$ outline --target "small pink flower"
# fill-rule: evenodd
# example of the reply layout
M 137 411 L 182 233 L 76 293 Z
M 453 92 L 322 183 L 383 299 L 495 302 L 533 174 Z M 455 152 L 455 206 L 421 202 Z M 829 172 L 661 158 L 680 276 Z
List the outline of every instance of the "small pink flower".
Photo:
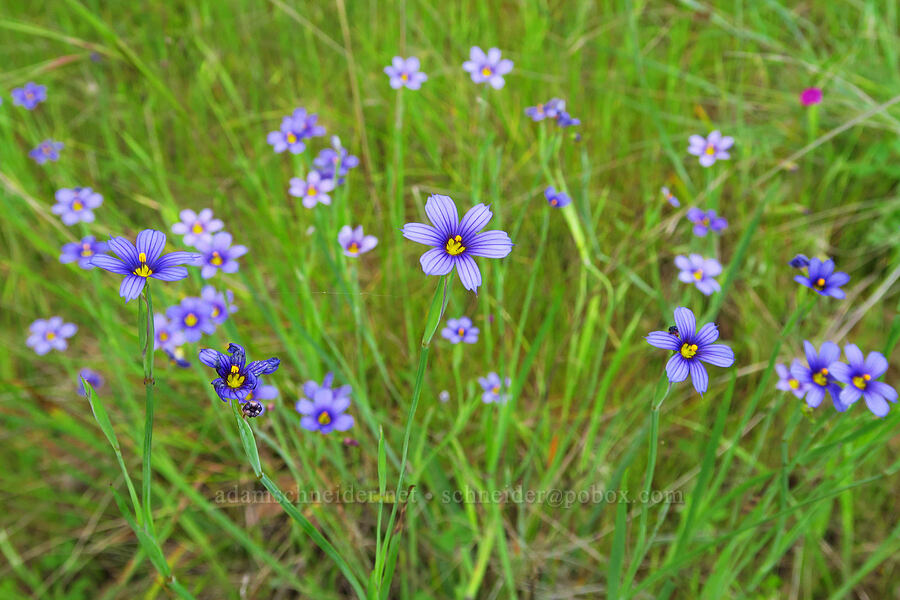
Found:
M 822 90 L 814 87 L 812 88 L 807 88 L 801 93 L 800 98 L 801 103 L 805 106 L 809 106 L 819 104 L 822 100 Z

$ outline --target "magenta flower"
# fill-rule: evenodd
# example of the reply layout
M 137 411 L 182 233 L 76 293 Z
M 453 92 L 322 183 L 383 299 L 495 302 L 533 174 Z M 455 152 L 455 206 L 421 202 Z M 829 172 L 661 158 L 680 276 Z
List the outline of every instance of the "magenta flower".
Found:
M 818 104 L 822 101 L 823 95 L 822 90 L 815 87 L 804 89 L 800 95 L 800 101 L 805 106 L 809 106 Z

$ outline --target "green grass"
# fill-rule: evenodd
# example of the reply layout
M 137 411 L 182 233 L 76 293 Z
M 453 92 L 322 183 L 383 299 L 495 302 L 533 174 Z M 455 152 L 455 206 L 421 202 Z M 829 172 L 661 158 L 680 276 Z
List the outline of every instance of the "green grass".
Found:
M 879 421 L 861 403 L 838 415 L 827 402 L 809 414 L 795 398 L 775 391 L 772 365 L 801 355 L 803 339 L 883 351 L 893 364 L 886 379 L 897 387 L 900 291 L 900 166 L 900 52 L 897 4 L 887 1 L 789 3 L 776 0 L 461 3 L 202 0 L 153 6 L 92 0 L 10 1 L 0 16 L 0 202 L 0 310 L 3 515 L 0 519 L 0 596 L 46 598 L 746 598 L 888 598 L 896 594 L 900 529 L 895 523 L 897 410 Z M 203 345 L 244 344 L 252 358 L 280 356 L 277 407 L 247 424 L 214 395 L 206 368 L 176 369 L 156 356 L 151 489 L 141 476 L 144 444 L 143 367 L 136 302 L 122 304 L 116 276 L 58 263 L 59 247 L 86 234 L 130 236 L 147 226 L 168 231 L 180 209 L 210 207 L 248 251 L 237 275 L 217 275 L 210 283 L 234 291 L 239 311 Z M 417 260 L 422 248 L 401 238 L 402 223 L 423 220 L 425 198 L 448 193 L 461 206 L 491 203 L 494 227 L 508 230 L 517 246 L 506 260 L 479 260 L 485 281 L 476 298 L 450 277 L 447 316 L 470 315 L 483 332 L 477 345 L 455 348 L 438 336 L 432 341 L 413 421 L 407 430 L 426 321 L 439 278 L 423 276 Z M 305 106 L 362 161 L 328 206 L 307 210 L 286 195 L 288 178 L 304 173 L 327 138 L 319 138 L 300 156 L 274 155 L 264 138 L 295 106 Z M 710 368 L 711 388 L 702 398 L 684 383 L 666 392 L 664 352 L 650 348 L 641 336 L 669 325 L 680 304 L 715 322 L 738 356 L 734 369 Z M 304 431 L 292 407 L 304 382 L 329 372 L 353 387 L 354 445 Z M 820 298 L 795 284 L 786 262 L 796 253 L 831 257 L 852 276 L 846 301 Z M 707 298 L 676 280 L 673 257 L 690 251 L 717 257 L 726 267 L 722 293 Z M 471 45 L 498 46 L 516 65 L 500 92 L 474 85 L 460 67 Z M 50 211 L 57 188 L 91 185 L 105 197 L 94 224 L 66 228 Z M 24 344 L 30 322 L 53 314 L 80 326 L 67 351 L 37 358 Z M 714 129 L 737 138 L 732 160 L 703 169 L 686 152 L 688 135 Z M 580 142 L 525 117 L 525 107 L 559 96 L 582 122 Z M 394 54 L 418 56 L 429 79 L 418 92 L 390 90 L 382 70 Z M 381 240 L 375 251 L 351 262 L 334 241 L 341 225 L 361 223 Z M 717 209 L 731 224 L 722 237 L 695 238 L 683 216 L 692 204 Z M 512 377 L 510 402 L 482 405 L 477 379 L 490 370 Z M 198 292 L 204 282 L 195 274 L 183 282 L 152 286 L 156 311 Z M 8 91 L 31 80 L 48 85 L 48 100 L 32 113 L 13 105 Z M 103 372 L 107 382 L 91 402 L 74 394 L 76 374 L 84 365 Z M 59 162 L 37 166 L 26 153 L 48 136 L 66 143 Z M 296 502 L 298 490 L 362 492 L 366 502 Z M 550 183 L 571 193 L 573 206 L 551 212 L 541 192 Z M 824 88 L 825 102 L 810 110 L 799 105 L 798 93 L 812 84 Z M 591 491 L 626 494 L 630 503 L 577 500 Z M 665 184 L 683 206 L 672 210 L 658 192 Z M 390 502 L 396 489 L 413 491 L 407 503 Z

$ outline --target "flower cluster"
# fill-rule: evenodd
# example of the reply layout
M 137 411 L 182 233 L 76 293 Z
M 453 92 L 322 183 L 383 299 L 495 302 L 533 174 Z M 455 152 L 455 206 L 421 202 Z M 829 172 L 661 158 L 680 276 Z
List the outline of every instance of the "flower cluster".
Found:
M 210 285 L 203 287 L 200 297 L 185 297 L 179 303 L 167 308 L 164 313 L 154 314 L 154 326 L 155 332 L 154 349 L 161 349 L 179 362 L 182 355 L 179 351 L 180 346 L 187 342 L 199 342 L 203 335 L 213 335 L 217 327 L 226 321 L 229 315 L 237 311 L 237 307 L 233 304 L 233 294 L 229 289 L 222 293 Z
M 179 216 L 181 220 L 171 226 L 171 230 L 175 233 L 183 236 L 183 242 L 199 251 L 199 260 L 198 265 L 202 267 L 201 276 L 205 279 L 212 278 L 219 271 L 230 274 L 239 271 L 237 259 L 247 253 L 247 247 L 242 245 L 234 245 L 232 236 L 229 232 L 220 231 L 224 226 L 222 221 L 215 218 L 211 209 L 206 208 L 197 213 L 190 209 L 182 210 Z
M 887 372 L 888 362 L 884 355 L 874 351 L 865 356 L 857 345 L 849 344 L 844 347 L 844 353 L 847 359 L 846 363 L 840 361 L 841 349 L 831 341 L 824 342 L 818 352 L 812 343 L 804 341 L 806 364 L 795 358 L 789 369 L 782 364 L 775 365 L 780 379 L 776 385 L 779 390 L 790 391 L 798 398 L 805 398 L 807 405 L 812 408 L 818 407 L 827 395 L 837 411 L 843 412 L 862 397 L 870 411 L 878 417 L 885 417 L 890 409 L 889 402 L 896 402 L 898 397 L 897 391 L 886 383 L 876 380 Z
M 325 136 L 325 128 L 317 124 L 318 114 L 308 114 L 305 108 L 300 107 L 294 110 L 292 114 L 283 118 L 280 130 L 270 132 L 267 137 L 267 141 L 273 148 L 276 153 L 281 153 L 287 150 L 294 154 L 301 154 L 306 149 L 306 140 L 315 137 Z
M 295 403 L 295 410 L 302 415 L 300 423 L 304 429 L 325 434 L 335 431 L 348 431 L 354 424 L 354 417 L 344 412 L 350 407 L 352 389 L 348 384 L 337 388 L 332 387 L 334 377 L 333 373 L 327 373 L 320 384 L 311 380 L 306 382 L 303 387 L 303 396 Z
M 555 120 L 558 126 L 563 128 L 580 124 L 580 120 L 572 117 L 566 110 L 566 101 L 558 98 L 553 98 L 545 102 L 535 106 L 526 108 L 525 112 L 533 121 L 538 122 L 547 119 Z

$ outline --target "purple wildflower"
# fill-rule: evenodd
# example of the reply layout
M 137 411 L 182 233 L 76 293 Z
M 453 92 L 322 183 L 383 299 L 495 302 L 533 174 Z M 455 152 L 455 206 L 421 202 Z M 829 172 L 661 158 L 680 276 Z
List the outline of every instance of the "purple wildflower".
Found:
M 358 157 L 349 154 L 347 150 L 341 146 L 339 139 L 335 136 L 334 147 L 322 149 L 313 162 L 322 179 L 336 179 L 336 184 L 340 185 L 344 183 L 344 176 L 348 173 L 350 169 L 355 168 L 359 165 L 359 161 Z
M 125 276 L 120 287 L 120 294 L 127 302 L 139 296 L 143 290 L 148 278 L 171 282 L 186 278 L 188 274 L 187 269 L 183 265 L 194 265 L 200 256 L 191 252 L 177 251 L 162 256 L 162 251 L 166 242 L 166 235 L 158 230 L 146 229 L 137 234 L 136 245 L 123 237 L 114 237 L 107 242 L 108 246 L 119 258 L 104 254 L 97 254 L 92 259 L 92 264 L 102 269 Z
M 694 207 L 687 211 L 686 217 L 690 222 L 694 223 L 693 232 L 699 237 L 705 237 L 709 231 L 720 232 L 727 228 L 727 220 L 722 217 L 718 217 L 715 210 L 704 211 Z
M 220 398 L 226 402 L 230 400 L 247 401 L 247 396 L 256 390 L 260 376 L 272 373 L 278 369 L 280 362 L 279 358 L 271 358 L 264 360 L 245 363 L 245 352 L 243 347 L 237 344 L 230 343 L 228 347 L 229 356 L 210 348 L 202 349 L 199 354 L 199 360 L 205 365 L 215 369 L 219 377 L 211 382 Z
M 731 348 L 723 344 L 715 344 L 719 336 L 716 323 L 707 323 L 697 331 L 695 316 L 689 308 L 679 307 L 674 310 L 675 327 L 669 331 L 655 331 L 648 334 L 645 338 L 649 344 L 655 347 L 672 351 L 673 353 L 666 366 L 666 372 L 670 383 L 682 382 L 690 375 L 695 390 L 702 395 L 707 390 L 709 379 L 703 362 L 722 367 L 731 367 L 735 361 L 735 355 Z
M 14 106 L 22 106 L 28 110 L 33 110 L 42 102 L 46 100 L 46 86 L 36 84 L 32 82 L 28 82 L 21 88 L 16 88 L 12 90 L 11 94 Z
M 276 153 L 281 153 L 288 149 L 292 154 L 299 154 L 305 150 L 306 145 L 304 140 L 325 135 L 325 128 L 316 124 L 317 114 L 308 114 L 304 108 L 297 108 L 291 116 L 284 117 L 280 130 L 271 132 L 267 135 L 267 141 L 273 148 Z
M 840 401 L 843 406 L 848 407 L 854 403 L 862 396 L 865 400 L 867 406 L 872 413 L 879 417 L 885 417 L 890 409 L 888 402 L 897 402 L 898 394 L 895 389 L 886 383 L 876 380 L 888 369 L 888 362 L 884 355 L 879 352 L 870 352 L 866 358 L 856 345 L 850 344 L 843 348 L 849 364 L 835 361 L 831 363 L 828 369 L 835 379 L 847 385 L 840 393 Z
M 480 331 L 477 327 L 474 327 L 471 320 L 464 316 L 457 319 L 448 319 L 446 326 L 441 333 L 442 337 L 449 340 L 451 343 L 456 344 L 463 342 L 469 344 L 473 344 L 477 342 Z
M 497 372 L 491 372 L 486 376 L 477 379 L 483 391 L 482 398 L 483 403 L 504 403 L 508 401 L 509 397 L 508 391 L 511 384 L 511 379 L 507 376 L 503 382 Z
M 843 412 L 847 408 L 840 400 L 841 389 L 834 376 L 829 369 L 830 365 L 838 360 L 840 356 L 840 348 L 832 342 L 827 341 L 822 345 L 821 350 L 817 353 L 815 348 L 809 341 L 804 341 L 804 348 L 808 366 L 804 366 L 801 362 L 795 361 L 792 365 L 790 370 L 793 377 L 807 387 L 805 396 L 808 406 L 814 408 L 819 406 L 827 393 L 831 395 L 832 401 L 836 410 Z
M 335 187 L 335 182 L 332 178 L 327 178 L 317 171 L 311 171 L 307 176 L 306 180 L 296 177 L 290 179 L 290 183 L 289 194 L 294 197 L 302 198 L 302 203 L 304 207 L 312 209 L 318 202 L 327 205 L 332 204 L 329 194 Z
M 356 257 L 373 249 L 377 245 L 378 240 L 375 236 L 369 235 L 365 235 L 362 226 L 357 226 L 355 229 L 345 225 L 338 233 L 338 242 L 342 246 L 344 255 L 350 257 Z
M 697 156 L 702 167 L 710 167 L 718 160 L 725 160 L 730 158 L 729 149 L 734 145 L 734 139 L 729 136 L 722 136 L 718 130 L 713 130 L 706 139 L 699 135 L 690 135 L 688 153 Z
M 483 204 L 478 204 L 471 208 L 460 221 L 456 206 L 450 197 L 442 195 L 433 195 L 426 201 L 425 212 L 433 224 L 407 223 L 402 230 L 404 237 L 415 242 L 433 247 L 420 257 L 421 266 L 426 275 L 447 275 L 456 267 L 464 288 L 476 292 L 482 280 L 480 270 L 472 257 L 503 258 L 509 254 L 513 245 L 507 233 L 500 230 L 479 233 L 493 217 L 489 207 Z
M 223 292 L 219 292 L 211 285 L 206 285 L 201 291 L 201 299 L 209 306 L 210 310 L 209 315 L 215 324 L 219 325 L 225 322 L 230 314 L 236 312 L 239 308 L 233 304 L 234 293 L 230 290 Z
M 77 392 L 80 396 L 87 397 L 87 391 L 84 385 L 85 380 L 95 392 L 104 386 L 104 379 L 100 374 L 88 368 L 84 368 L 79 371 Z
M 802 383 L 791 375 L 790 370 L 783 364 L 779 363 L 774 366 L 779 377 L 779 380 L 776 384 L 776 389 L 783 391 L 789 391 L 795 395 L 798 399 L 803 398 L 807 390 L 807 385 Z M 797 364 L 796 359 L 793 363 Z
M 813 87 L 811 88 L 804 89 L 800 95 L 800 101 L 805 106 L 809 106 L 818 104 L 822 101 L 823 93 L 820 88 Z
M 232 234 L 225 232 L 220 232 L 207 239 L 198 240 L 196 247 L 202 255 L 202 266 L 201 275 L 205 280 L 213 277 L 220 269 L 225 273 L 234 273 L 238 271 L 239 265 L 236 259 L 248 252 L 247 246 L 239 245 L 232 246 Z
M 698 254 L 691 254 L 687 257 L 680 255 L 675 257 L 675 266 L 680 269 L 679 280 L 685 283 L 693 283 L 703 294 L 708 296 L 721 290 L 720 284 L 713 278 L 722 273 L 722 266 L 716 259 L 706 259 Z
M 29 152 L 29 156 L 39 164 L 43 164 L 48 161 L 57 161 L 59 158 L 59 152 L 64 146 L 63 142 L 58 142 L 48 139 L 41 142 L 39 145 Z
M 185 342 L 185 338 L 181 328 L 181 323 L 172 323 L 163 313 L 156 313 L 154 316 L 154 350 L 161 349 L 167 352 L 174 352 L 175 348 L 181 345 Z
M 349 391 L 349 386 L 335 390 L 325 385 L 321 386 L 315 386 L 313 393 L 309 394 L 310 389 L 305 384 L 304 389 L 305 397 L 298 400 L 294 408 L 302 415 L 301 426 L 310 431 L 317 431 L 325 435 L 333 431 L 348 431 L 354 424 L 354 417 L 345 413 L 351 402 Z
M 303 393 L 306 398 L 313 399 L 317 391 L 321 388 L 325 388 L 332 389 L 336 398 L 349 397 L 352 392 L 351 386 L 345 385 L 338 388 L 333 388 L 334 374 L 329 371 L 323 378 L 321 385 L 315 381 L 311 380 L 306 381 L 303 386 Z
M 557 98 L 553 98 L 545 103 L 530 107 L 525 110 L 526 115 L 536 122 L 546 119 L 557 119 L 565 108 L 565 101 Z
M 421 72 L 419 59 L 415 57 L 410 57 L 405 59 L 399 56 L 395 56 L 392 60 L 392 64 L 384 68 L 384 72 L 390 77 L 390 86 L 394 89 L 399 89 L 404 86 L 409 89 L 416 90 L 420 88 L 422 83 L 427 80 L 427 75 Z
M 185 359 L 186 355 L 182 347 L 177 347 L 171 350 L 164 350 L 171 364 L 183 369 L 191 366 L 190 362 Z
M 173 233 L 184 236 L 183 243 L 189 246 L 195 246 L 199 241 L 210 238 L 212 234 L 222 229 L 224 225 L 222 221 L 213 217 L 213 211 L 208 208 L 201 210 L 199 214 L 192 210 L 188 209 L 182 210 L 179 214 L 181 221 L 172 225 L 171 229 Z
M 562 128 L 580 125 L 580 120 L 571 116 L 567 111 L 561 110 L 556 120 L 558 126 Z
M 169 320 L 173 330 L 180 330 L 186 342 L 198 342 L 204 333 L 208 335 L 214 333 L 216 326 L 211 316 L 212 311 L 210 305 L 200 298 L 192 297 L 186 297 L 179 304 L 169 307 L 166 311 L 166 316 Z
M 491 47 L 486 55 L 480 47 L 474 46 L 470 48 L 470 60 L 463 63 L 463 69 L 470 74 L 472 81 L 478 84 L 488 82 L 494 89 L 500 89 L 505 85 L 504 75 L 508 74 L 513 68 L 513 62 L 508 59 L 501 59 L 501 50 Z
M 79 267 L 86 270 L 94 269 L 91 259 L 96 254 L 108 252 L 108 247 L 106 243 L 96 241 L 95 236 L 86 236 L 79 242 L 73 242 L 64 244 L 61 249 L 60 262 L 64 264 L 72 263 L 77 261 Z
M 555 208 L 561 208 L 571 203 L 571 198 L 566 194 L 562 192 L 557 192 L 553 186 L 548 186 L 544 192 L 545 197 L 550 205 Z
M 676 207 L 680 207 L 680 202 L 671 192 L 667 187 L 663 186 L 660 191 L 665 198 L 671 206 Z
M 821 295 L 826 296 L 830 296 L 839 299 L 845 298 L 845 292 L 839 288 L 849 282 L 850 276 L 844 272 L 834 272 L 835 265 L 834 261 L 830 259 L 823 261 L 817 258 L 811 258 L 809 262 L 807 275 L 796 275 L 794 278 L 796 282 L 814 290 Z
M 72 189 L 62 188 L 55 193 L 56 204 L 50 209 L 54 214 L 61 215 L 62 222 L 68 226 L 81 222 L 89 223 L 94 221 L 95 217 L 92 211 L 103 203 L 103 197 L 88 187 L 77 187 Z
M 70 323 L 64 323 L 62 318 L 57 315 L 48 319 L 37 319 L 29 327 L 30 334 L 25 344 L 31 348 L 39 355 L 44 355 L 53 350 L 64 351 L 67 347 L 67 339 L 73 336 L 77 330 L 77 326 Z
M 811 259 L 802 254 L 798 254 L 787 263 L 793 268 L 798 269 L 808 268 Z

